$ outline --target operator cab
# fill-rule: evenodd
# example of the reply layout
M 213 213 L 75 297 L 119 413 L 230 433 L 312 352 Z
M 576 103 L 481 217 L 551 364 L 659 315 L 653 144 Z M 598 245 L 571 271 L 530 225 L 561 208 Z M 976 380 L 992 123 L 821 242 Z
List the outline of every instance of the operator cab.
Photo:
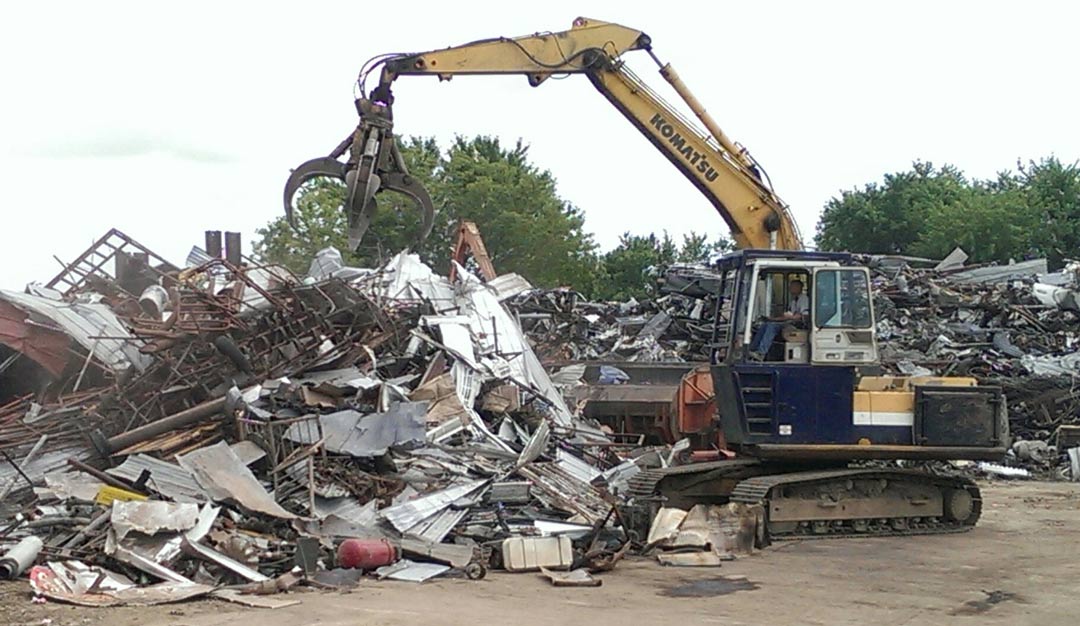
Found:
M 717 261 L 722 285 L 715 310 L 711 368 L 719 421 L 726 443 L 747 454 L 761 458 L 848 460 L 858 458 L 1001 458 L 1008 430 L 1000 388 L 978 387 L 976 379 L 964 377 L 908 379 L 879 375 L 869 271 L 855 264 L 850 254 L 769 250 L 741 250 Z
M 713 362 L 810 363 L 828 365 L 867 365 L 876 363 L 877 357 L 869 274 L 867 268 L 851 265 L 850 255 L 839 253 L 802 253 L 756 250 L 744 250 L 724 257 L 717 263 L 726 289 L 718 301 L 713 356 Z

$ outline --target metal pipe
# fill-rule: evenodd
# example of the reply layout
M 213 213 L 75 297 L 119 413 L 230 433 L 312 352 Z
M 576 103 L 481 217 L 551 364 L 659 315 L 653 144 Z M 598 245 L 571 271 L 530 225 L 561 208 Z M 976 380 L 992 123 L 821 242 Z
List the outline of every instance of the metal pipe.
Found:
M 745 155 L 744 150 L 739 147 L 726 135 L 700 102 L 693 94 L 681 79 L 670 63 L 663 65 L 660 70 L 661 75 L 675 90 L 703 124 L 717 142 L 734 158 L 746 167 L 752 167 L 752 163 Z
M 42 539 L 36 536 L 29 536 L 22 539 L 19 543 L 0 558 L 0 579 L 15 579 L 34 562 L 44 545 Z
M 90 475 L 109 486 L 145 495 L 147 495 L 141 491 L 128 482 L 119 478 L 112 476 L 77 459 L 73 458 L 69 458 L 67 462 L 69 466 L 79 471 Z
M 240 232 L 231 232 L 227 231 L 225 234 L 225 257 L 232 266 L 238 268 L 242 265 L 242 237 Z
M 104 441 L 107 453 L 111 454 L 136 444 L 180 428 L 191 425 L 209 418 L 223 411 L 226 406 L 226 398 L 222 397 L 195 406 L 167 417 L 112 437 Z
M 110 521 L 110 515 L 109 511 L 101 511 L 95 516 L 93 520 L 60 546 L 62 549 L 69 550 L 80 546 L 85 542 L 86 538 L 97 531 Z
M 205 233 L 205 239 L 206 253 L 213 258 L 222 258 L 222 231 L 208 230 Z

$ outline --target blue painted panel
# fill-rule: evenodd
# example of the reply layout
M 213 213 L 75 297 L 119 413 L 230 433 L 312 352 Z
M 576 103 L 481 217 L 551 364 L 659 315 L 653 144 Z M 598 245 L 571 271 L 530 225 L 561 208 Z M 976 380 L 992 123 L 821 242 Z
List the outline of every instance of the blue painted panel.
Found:
M 738 382 L 736 389 L 740 395 L 740 416 L 746 443 L 806 444 L 821 443 L 853 443 L 857 441 L 852 424 L 852 413 L 854 374 L 853 368 L 804 364 L 768 363 L 746 363 L 733 366 Z M 770 432 L 761 431 L 761 421 L 755 425 L 752 418 L 761 415 L 762 408 L 755 405 L 763 398 L 746 392 L 746 388 L 758 388 L 763 380 L 771 380 L 771 408 L 768 413 L 772 418 Z
M 857 443 L 859 439 L 864 438 L 868 439 L 872 444 L 889 445 L 913 445 L 913 428 L 910 426 L 855 426 L 853 429 L 853 443 Z

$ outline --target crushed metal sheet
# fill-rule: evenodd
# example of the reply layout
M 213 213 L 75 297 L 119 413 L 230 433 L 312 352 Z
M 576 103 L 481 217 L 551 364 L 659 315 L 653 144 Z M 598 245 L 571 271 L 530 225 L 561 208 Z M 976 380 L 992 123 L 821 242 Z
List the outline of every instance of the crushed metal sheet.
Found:
M 363 505 L 354 497 L 349 496 L 336 498 L 327 498 L 316 495 L 313 505 L 312 514 L 319 519 L 325 519 L 331 516 L 336 516 L 360 524 L 376 523 L 376 500 L 370 500 Z
M 722 560 L 721 556 L 712 551 L 697 551 L 693 552 L 673 552 L 675 553 L 662 552 L 657 554 L 657 560 L 662 565 L 668 566 L 691 567 L 717 567 L 721 566 Z
M 651 524 L 646 542 L 647 545 L 662 545 L 675 539 L 678 533 L 679 527 L 688 514 L 686 510 L 670 507 L 663 507 L 658 511 Z
M 497 299 L 501 302 L 515 297 L 533 288 L 530 282 L 523 277 L 515 273 L 502 274 L 490 280 L 485 283 L 488 288 L 494 291 Z
M 586 524 L 576 524 L 558 521 L 546 520 L 535 520 L 532 525 L 539 533 L 543 537 L 563 535 L 569 536 L 572 539 L 579 539 L 587 536 L 594 531 L 594 526 Z
M 455 544 L 435 543 L 417 539 L 405 538 L 399 540 L 402 552 L 448 564 L 455 568 L 462 569 L 468 565 L 474 558 L 474 550 L 472 546 Z
M 517 466 L 522 467 L 536 460 L 546 448 L 550 439 L 550 427 L 546 421 L 542 421 L 538 426 L 529 441 L 522 450 L 518 458 Z
M 206 503 L 199 511 L 198 517 L 193 526 L 186 530 L 183 534 L 163 532 L 150 536 L 140 534 L 130 535 L 124 538 L 119 559 L 129 558 L 135 562 L 137 567 L 166 580 L 180 581 L 182 577 L 162 568 L 171 564 L 181 555 L 181 540 L 185 537 L 192 541 L 200 541 L 210 532 L 221 508 Z M 110 528 L 105 544 L 106 554 L 114 555 L 120 542 L 115 528 Z
M 450 570 L 450 566 L 433 563 L 420 563 L 402 559 L 393 564 L 381 567 L 375 570 L 376 576 L 380 579 L 388 579 L 420 583 L 442 574 Z
M 492 484 L 487 496 L 488 502 L 499 502 L 507 504 L 527 504 L 531 499 L 531 483 L 527 481 L 500 481 Z
M 1039 275 L 1048 273 L 1047 259 L 1035 259 L 1005 265 L 976 268 L 955 273 L 950 275 L 949 279 L 955 282 L 976 284 L 987 283 L 997 283 L 1026 278 L 1034 278 Z
M 105 554 L 121 562 L 128 564 L 161 580 L 179 584 L 192 584 L 192 581 L 152 558 L 144 555 L 125 545 L 120 545 L 116 538 L 115 532 L 110 529 L 106 536 L 106 540 L 104 550 Z
M 556 458 L 555 462 L 563 471 L 584 483 L 590 484 L 602 475 L 601 471 L 594 466 L 562 449 L 559 449 L 556 453 Z
M 334 515 L 330 515 L 324 519 L 302 522 L 301 526 L 307 534 L 329 539 L 339 538 L 372 537 L 372 538 L 389 537 L 393 531 L 384 530 L 378 523 L 359 522 Z
M 381 384 L 379 380 L 364 374 L 357 367 L 349 367 L 340 369 L 310 372 L 292 378 L 293 382 L 303 385 L 309 385 L 317 389 L 327 386 L 356 390 L 365 390 L 372 389 Z
M 230 447 L 233 451 L 241 460 L 243 464 L 249 466 L 267 456 L 266 452 L 254 442 L 249 440 L 235 442 L 230 444 Z
M 541 575 L 549 580 L 553 586 L 560 587 L 598 587 L 602 585 L 602 580 L 593 576 L 585 569 L 579 569 L 568 571 L 555 571 L 542 566 L 540 569 Z
M 263 582 L 271 579 L 258 571 L 231 558 L 207 546 L 182 538 L 181 543 L 181 548 L 185 553 L 216 564 L 252 582 Z
M 241 605 L 254 608 L 275 609 L 285 608 L 298 605 L 302 603 L 299 599 L 285 599 L 272 596 L 245 594 L 235 589 L 217 589 L 209 594 L 211 597 Z
M 168 582 L 139 587 L 124 576 L 99 567 L 92 567 L 77 561 L 53 562 L 31 568 L 30 583 L 35 595 L 59 602 L 92 607 L 127 606 L 147 606 L 172 603 L 207 595 L 213 591 L 214 587 L 191 582 L 183 583 Z
M 1010 478 L 1031 478 L 1031 473 L 1028 469 L 1016 467 L 1011 467 L 993 463 L 980 461 L 976 465 L 981 471 L 998 476 Z
M 62 501 L 72 499 L 87 501 L 93 501 L 103 484 L 100 480 L 81 472 L 55 471 L 44 475 L 46 487 L 56 498 Z
M 185 531 L 195 526 L 199 513 L 198 505 L 191 503 L 176 503 L 161 501 L 123 501 L 117 500 L 112 503 L 110 522 L 118 540 L 123 540 L 129 532 L 134 531 L 148 535 L 154 535 L 161 531 Z
M 0 299 L 50 320 L 60 327 L 77 342 L 93 354 L 96 359 L 118 372 L 131 367 L 143 372 L 152 363 L 151 358 L 139 352 L 138 343 L 117 316 L 106 305 L 97 303 L 70 303 L 19 292 L 0 290 Z
M 296 515 L 284 510 L 259 483 L 249 468 L 244 465 L 240 459 L 224 441 L 177 457 L 180 466 L 191 472 L 201 487 L 216 501 L 233 501 L 252 511 L 283 519 L 297 519 Z
M 319 416 L 318 424 L 306 421 L 291 425 L 285 434 L 285 438 L 296 443 L 311 445 L 318 441 L 320 428 L 326 450 L 330 452 L 362 457 L 382 456 L 390 447 L 426 441 L 425 418 L 428 407 L 428 401 L 417 402 L 394 402 L 387 412 L 365 415 L 351 409 Z
M 548 506 L 579 515 L 589 523 L 594 523 L 605 518 L 611 507 L 604 499 L 600 492 L 590 485 L 581 482 L 568 474 L 553 463 L 534 463 L 518 469 L 519 474 L 532 482 L 534 495 Z
M 441 542 L 456 525 L 460 523 L 469 512 L 466 508 L 458 509 L 448 508 L 405 531 L 405 535 L 434 543 Z

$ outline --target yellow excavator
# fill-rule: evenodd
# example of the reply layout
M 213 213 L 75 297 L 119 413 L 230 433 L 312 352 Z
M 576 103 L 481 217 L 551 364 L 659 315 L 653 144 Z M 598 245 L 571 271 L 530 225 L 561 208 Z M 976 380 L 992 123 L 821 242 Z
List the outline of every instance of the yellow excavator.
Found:
M 967 377 L 897 377 L 882 375 L 878 358 L 870 275 L 850 254 L 805 251 L 795 220 L 749 152 L 725 134 L 670 66 L 658 60 L 646 33 L 615 24 L 578 17 L 568 31 L 483 40 L 425 53 L 384 55 L 367 62 L 360 73 L 359 126 L 326 157 L 314 158 L 294 170 L 285 187 L 285 212 L 291 221 L 293 196 L 311 177 L 328 176 L 346 181 L 350 244 L 355 248 L 372 220 L 380 191 L 396 191 L 412 197 L 422 214 L 420 239 L 431 231 L 435 210 L 425 189 L 407 170 L 393 134 L 393 82 L 401 76 L 430 75 L 445 81 L 459 75 L 523 75 L 535 87 L 556 75 L 581 74 L 711 202 L 728 225 L 739 250 L 720 259 L 710 367 L 717 414 L 706 426 L 738 454 L 736 458 L 641 472 L 630 481 L 630 492 L 639 502 L 686 507 L 698 502 L 761 504 L 759 539 L 870 534 L 919 534 L 962 531 L 974 526 L 981 512 L 981 495 L 970 478 L 864 464 L 876 460 L 1002 460 L 1009 442 L 1005 400 L 999 388 L 981 385 Z M 662 75 L 705 128 L 703 132 L 626 68 L 622 54 L 642 50 L 656 62 Z M 378 69 L 378 83 L 367 91 L 368 77 Z

